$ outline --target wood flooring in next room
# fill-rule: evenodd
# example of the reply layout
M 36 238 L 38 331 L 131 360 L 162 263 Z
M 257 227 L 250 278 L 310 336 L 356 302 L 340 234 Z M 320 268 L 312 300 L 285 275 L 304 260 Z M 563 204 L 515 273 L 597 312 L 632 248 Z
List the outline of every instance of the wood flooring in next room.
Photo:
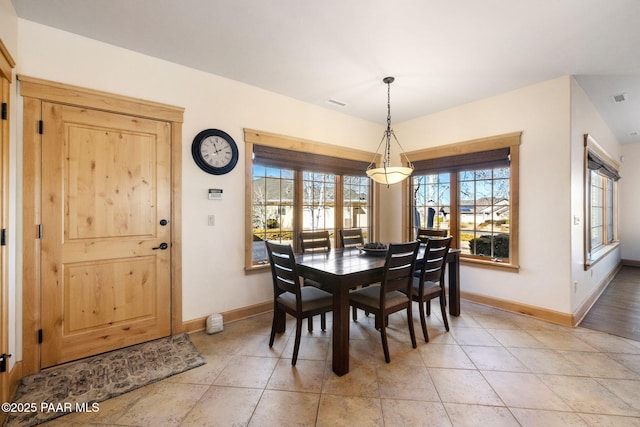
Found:
M 582 321 L 579 326 L 590 329 L 605 332 L 622 337 L 640 341 L 640 267 L 625 266 L 617 274 Z

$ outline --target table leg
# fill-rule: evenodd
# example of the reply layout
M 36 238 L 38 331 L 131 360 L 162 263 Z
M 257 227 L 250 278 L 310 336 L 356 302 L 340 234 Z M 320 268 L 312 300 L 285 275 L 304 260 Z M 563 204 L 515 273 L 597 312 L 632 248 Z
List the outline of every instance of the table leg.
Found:
M 349 308 L 349 291 L 348 287 L 342 286 L 335 286 L 333 292 L 333 348 L 332 363 L 334 373 L 341 376 L 349 372 L 349 329 L 350 325 Z
M 459 255 L 456 254 L 453 259 L 448 262 L 448 269 L 449 301 L 449 309 L 450 315 L 455 316 L 460 316 L 460 294 L 459 290 L 460 285 L 459 262 Z

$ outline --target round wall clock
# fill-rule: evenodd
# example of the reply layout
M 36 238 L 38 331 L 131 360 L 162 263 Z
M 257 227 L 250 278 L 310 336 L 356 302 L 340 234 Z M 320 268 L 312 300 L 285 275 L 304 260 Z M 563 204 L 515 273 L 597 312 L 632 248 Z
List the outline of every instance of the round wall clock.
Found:
M 236 144 L 232 137 L 223 131 L 216 129 L 208 129 L 200 132 L 194 139 L 192 145 L 192 155 L 196 164 L 204 171 L 210 174 L 219 175 L 225 174 L 229 172 L 236 166 L 238 159 L 238 149 Z

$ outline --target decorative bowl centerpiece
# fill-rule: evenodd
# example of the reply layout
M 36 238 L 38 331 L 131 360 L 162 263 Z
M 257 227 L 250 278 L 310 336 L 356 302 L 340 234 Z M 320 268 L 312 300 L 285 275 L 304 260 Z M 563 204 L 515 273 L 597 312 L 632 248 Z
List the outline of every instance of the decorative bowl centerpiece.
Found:
M 368 242 L 358 248 L 366 254 L 379 255 L 386 255 L 388 248 L 387 244 L 380 242 Z

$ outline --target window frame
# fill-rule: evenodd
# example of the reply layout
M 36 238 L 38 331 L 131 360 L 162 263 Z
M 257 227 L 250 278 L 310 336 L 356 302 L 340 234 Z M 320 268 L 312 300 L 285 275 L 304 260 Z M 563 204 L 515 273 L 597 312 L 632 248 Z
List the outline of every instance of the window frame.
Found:
M 269 264 L 254 264 L 252 254 L 253 227 L 252 214 L 252 183 L 254 156 L 254 146 L 268 147 L 285 150 L 299 154 L 325 156 L 335 158 L 339 164 L 339 159 L 369 163 L 374 156 L 371 152 L 288 136 L 250 129 L 244 129 L 245 151 L 245 256 L 245 273 L 259 272 L 269 268 Z M 377 219 L 379 215 L 379 186 L 371 184 L 370 197 L 370 204 L 369 233 L 372 239 L 379 235 L 379 227 Z M 336 172 L 337 177 L 336 184 L 336 191 L 342 197 L 343 176 L 350 174 Z M 335 209 L 336 223 L 343 224 L 343 216 L 342 207 Z M 334 238 L 338 240 L 337 229 Z M 302 172 L 296 174 L 301 179 Z M 313 171 L 313 167 L 309 167 L 308 171 Z M 365 168 L 361 171 L 364 175 Z M 335 239 L 334 246 L 338 243 Z M 287 168 L 283 164 L 281 168 Z
M 519 270 L 519 148 L 522 132 L 509 133 L 418 150 L 407 153 L 408 159 L 414 164 L 421 161 L 436 160 L 448 161 L 457 156 L 465 156 L 465 158 L 482 158 L 482 153 L 487 152 L 496 153 L 507 148 L 509 157 L 510 181 L 509 197 L 510 201 L 510 218 L 509 261 L 505 262 L 461 254 L 461 263 L 493 268 L 515 271 Z M 403 237 L 406 241 L 412 237 L 413 222 L 412 180 L 407 180 L 403 185 Z M 452 187 L 455 183 L 456 188 L 451 190 L 451 226 L 450 234 L 454 236 L 452 247 L 459 248 L 458 197 L 459 188 L 454 177 L 458 172 L 451 171 Z M 456 210 L 454 215 L 454 205 Z
M 611 158 L 608 154 L 595 140 L 590 134 L 584 134 L 584 227 L 583 231 L 584 251 L 584 270 L 586 271 L 619 245 L 618 186 L 617 182 L 620 178 L 619 171 L 619 164 Z M 597 247 L 592 247 L 592 230 L 593 226 L 592 215 L 592 190 L 593 184 L 591 176 L 594 171 L 600 178 L 603 184 L 602 189 L 600 212 L 602 219 L 603 237 Z M 609 221 L 611 221 L 611 236 L 609 236 Z M 609 200 L 609 193 L 613 200 Z

